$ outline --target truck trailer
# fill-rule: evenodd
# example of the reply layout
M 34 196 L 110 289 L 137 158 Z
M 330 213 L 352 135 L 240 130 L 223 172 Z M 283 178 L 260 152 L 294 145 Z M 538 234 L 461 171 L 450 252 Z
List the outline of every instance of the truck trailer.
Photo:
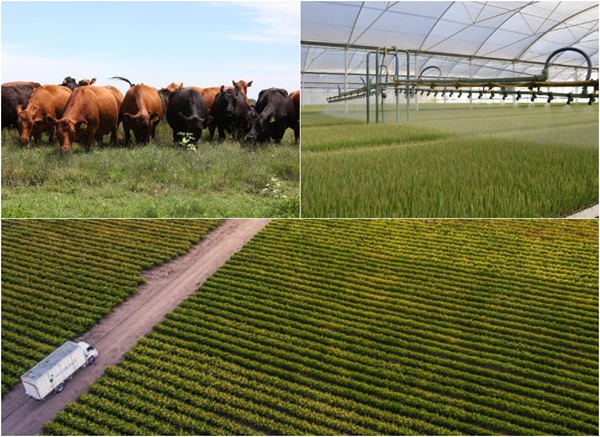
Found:
M 98 356 L 98 352 L 94 346 L 86 342 L 82 341 L 76 343 L 68 341 L 37 364 L 22 376 L 21 379 L 27 395 L 37 400 L 44 400 L 47 395 L 54 390 L 57 394 L 63 391 L 65 382 L 72 377 L 77 370 L 95 362 Z

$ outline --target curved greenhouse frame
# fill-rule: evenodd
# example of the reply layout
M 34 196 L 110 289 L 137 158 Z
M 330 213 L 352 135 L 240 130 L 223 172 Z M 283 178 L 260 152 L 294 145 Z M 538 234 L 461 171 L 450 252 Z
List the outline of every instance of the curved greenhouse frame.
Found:
M 433 66 L 440 69 L 444 79 L 477 78 L 494 79 L 539 75 L 549 54 L 564 47 L 576 48 L 586 53 L 591 59 L 594 78 L 598 77 L 598 22 L 599 4 L 595 2 L 369 2 L 302 2 L 302 48 L 301 71 L 305 102 L 324 103 L 323 98 L 339 91 L 346 92 L 363 86 L 366 74 L 366 52 L 394 46 L 410 53 L 408 62 L 402 55 L 397 67 L 399 76 L 416 78 L 422 70 Z M 558 82 L 582 81 L 587 71 L 586 59 L 574 52 L 563 52 L 553 61 L 549 79 Z M 378 64 L 379 70 L 391 67 L 383 62 Z M 377 66 L 371 65 L 371 75 L 377 74 Z

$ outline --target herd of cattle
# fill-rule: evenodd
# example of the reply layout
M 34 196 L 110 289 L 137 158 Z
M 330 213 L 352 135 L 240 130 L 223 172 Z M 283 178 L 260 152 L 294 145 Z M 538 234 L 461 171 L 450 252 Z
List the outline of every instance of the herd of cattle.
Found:
M 173 139 L 176 143 L 189 134 L 196 143 L 201 137 L 203 129 L 208 129 L 211 142 L 217 129 L 220 140 L 225 140 L 227 131 L 235 140 L 262 143 L 271 140 L 280 143 L 287 128 L 294 130 L 295 140 L 299 141 L 300 123 L 300 90 L 289 94 L 285 89 L 271 88 L 260 91 L 256 104 L 250 105 L 247 98 L 247 89 L 253 82 L 232 81 L 232 86 L 202 88 L 172 83 L 161 90 L 142 84 L 134 85 L 127 79 L 118 76 L 110 79 L 126 81 L 130 86 L 125 96 L 114 86 L 94 86 L 96 79 L 78 81 L 68 76 L 61 85 L 41 85 L 35 82 L 11 82 L 2 84 L 2 127 L 17 127 L 21 144 L 28 144 L 32 136 L 39 143 L 43 132 L 47 132 L 51 143 L 57 135 L 62 151 L 69 152 L 74 142 L 82 143 L 88 151 L 95 140 L 101 144 L 104 136 L 111 133 L 111 143 L 116 144 L 118 127 L 122 122 L 125 135 L 125 143 L 130 144 L 132 130 L 136 143 L 146 143 L 155 136 L 156 126 L 164 117 L 173 132 Z

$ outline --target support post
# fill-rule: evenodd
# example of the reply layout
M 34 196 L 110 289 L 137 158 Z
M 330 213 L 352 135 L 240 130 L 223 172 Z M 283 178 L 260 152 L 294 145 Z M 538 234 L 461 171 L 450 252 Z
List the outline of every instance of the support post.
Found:
M 417 79 L 418 71 L 418 55 L 415 51 L 415 79 Z M 415 92 L 415 111 L 417 112 L 419 111 L 419 107 L 418 94 L 419 93 Z
M 375 109 L 376 107 L 375 122 L 379 124 L 379 94 L 380 90 L 379 69 L 379 48 L 377 48 L 375 52 L 375 63 L 376 67 L 375 84 Z
M 396 50 L 394 46 L 395 72 L 394 70 L 394 87 L 395 99 L 396 121 L 398 124 L 399 120 L 399 91 L 396 86 L 395 82 L 396 84 L 399 78 L 399 66 L 398 53 L 397 48 Z
M 348 63 L 347 58 L 348 52 L 348 48 L 346 47 L 344 52 L 345 56 L 344 61 L 345 66 L 344 71 L 344 91 L 348 93 Z M 345 103 L 345 114 L 348 114 L 348 100 L 346 100 Z
M 578 75 L 578 67 L 575 67 L 575 81 L 577 81 Z M 579 104 L 579 97 L 576 97 L 576 106 L 580 105 Z
M 375 54 L 375 52 L 368 52 L 366 56 L 366 98 L 367 124 L 371 123 L 370 122 L 370 99 L 371 91 L 370 70 L 370 64 L 369 60 L 371 55 Z
M 469 78 L 472 79 L 473 79 L 472 66 L 472 58 L 469 58 Z M 473 94 L 471 91 L 470 104 L 470 109 L 472 110 L 474 106 L 473 105 Z
M 407 81 L 405 89 L 406 95 L 407 106 L 406 107 L 406 118 L 407 124 L 410 120 L 410 101 L 409 86 L 408 82 L 410 79 L 410 54 L 408 50 L 404 49 L 398 49 L 394 46 L 392 47 L 396 52 L 401 51 L 406 54 L 406 77 Z
M 512 62 L 512 67 L 513 77 L 515 77 L 515 61 Z M 513 94 L 512 98 L 513 104 L 513 106 L 516 102 L 516 95 Z

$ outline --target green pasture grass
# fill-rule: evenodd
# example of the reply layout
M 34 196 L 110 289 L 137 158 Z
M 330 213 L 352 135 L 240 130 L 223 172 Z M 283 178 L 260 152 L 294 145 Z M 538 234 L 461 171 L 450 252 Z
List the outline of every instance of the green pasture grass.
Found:
M 342 107 L 307 107 L 302 114 L 302 217 L 558 217 L 598 202 L 598 108 L 585 106 L 573 107 L 523 104 L 517 107 L 506 105 L 477 105 L 473 111 L 466 105 L 421 105 L 418 112 L 411 112 L 411 122 L 364 123 L 364 106 L 350 105 L 349 113 L 345 114 Z M 386 120 L 395 120 L 394 113 L 386 115 Z
M 137 217 L 144 218 L 167 217 L 297 217 L 299 212 L 299 152 L 291 131 L 287 132 L 281 145 L 270 144 L 262 147 L 243 146 L 233 141 L 209 142 L 205 134 L 195 149 L 173 144 L 170 128 L 161 122 L 157 130 L 157 138 L 145 146 L 93 147 L 90 152 L 85 152 L 82 146 L 76 144 L 71 154 L 62 153 L 57 144 L 42 143 L 38 146 L 23 147 L 19 144 L 16 131 L 2 130 L 2 217 Z

